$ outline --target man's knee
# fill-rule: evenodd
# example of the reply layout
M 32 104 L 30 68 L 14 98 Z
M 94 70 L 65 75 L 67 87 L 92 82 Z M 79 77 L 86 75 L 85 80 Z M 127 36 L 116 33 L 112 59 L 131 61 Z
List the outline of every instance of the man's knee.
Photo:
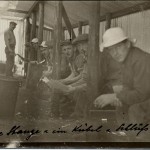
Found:
M 129 117 L 129 121 L 135 123 L 133 122 L 138 123 L 140 123 L 144 121 L 144 115 L 145 115 L 143 110 L 142 112 L 142 108 L 140 104 L 134 104 L 130 106 L 128 111 Z

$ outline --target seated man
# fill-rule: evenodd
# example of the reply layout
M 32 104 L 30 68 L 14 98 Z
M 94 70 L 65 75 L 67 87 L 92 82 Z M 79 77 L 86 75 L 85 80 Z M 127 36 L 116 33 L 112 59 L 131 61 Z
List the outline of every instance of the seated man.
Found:
M 55 98 L 57 97 L 55 95 L 53 99 L 55 100 L 52 100 L 52 109 L 54 113 L 54 114 L 58 114 L 59 117 L 59 108 L 60 98 L 62 99 L 62 96 L 64 100 L 69 99 L 67 98 L 71 99 L 73 98 L 73 94 L 72 94 L 76 89 L 77 85 L 80 89 L 80 85 L 84 83 L 86 83 L 82 81 L 82 74 L 84 65 L 84 61 L 79 59 L 83 59 L 85 57 L 76 56 L 76 54 L 73 50 L 72 45 L 69 46 L 71 47 L 66 48 L 66 52 L 64 52 L 66 55 L 68 59 L 68 61 L 70 65 L 71 70 L 71 74 L 65 79 L 59 81 L 63 84 L 69 85 L 68 86 L 68 90 L 64 93 L 60 95 L 59 94 L 59 98 Z M 87 41 L 87 37 L 89 36 L 84 36 L 86 37 L 82 38 L 82 41 Z M 56 89 L 56 94 L 53 94 L 58 96 L 58 91 Z M 50 81 L 48 81 L 44 79 L 44 82 L 48 83 Z M 81 37 L 83 36 L 85 35 L 81 35 Z M 66 100 L 69 101 L 71 100 Z M 56 107 L 57 105 L 57 109 Z
M 109 53 L 112 57 L 122 65 L 121 69 L 122 77 L 122 88 L 116 89 L 116 92 L 111 94 L 103 94 L 96 98 L 95 102 L 94 102 L 97 107 L 101 107 L 102 108 L 109 104 L 114 105 L 117 107 L 117 118 L 120 125 L 120 123 L 129 122 L 139 122 L 141 123 L 149 121 L 149 115 L 150 93 L 150 59 L 150 54 L 147 53 L 136 47 L 133 47 L 125 34 L 121 28 L 117 27 L 115 28 L 111 28 L 106 31 L 103 36 L 103 46 Z

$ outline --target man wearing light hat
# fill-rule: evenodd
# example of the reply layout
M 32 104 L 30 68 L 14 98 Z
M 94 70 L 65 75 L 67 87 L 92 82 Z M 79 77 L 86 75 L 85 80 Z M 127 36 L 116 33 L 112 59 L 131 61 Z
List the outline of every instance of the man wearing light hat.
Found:
M 98 96 L 94 102 L 95 106 L 102 108 L 110 104 L 116 106 L 117 110 L 117 117 L 119 124 L 121 125 L 120 123 L 124 123 L 129 121 L 131 123 L 145 123 L 150 120 L 149 119 L 150 113 L 149 109 L 150 105 L 150 54 L 147 53 L 136 47 L 133 47 L 128 37 L 127 37 L 122 29 L 118 27 L 107 29 L 103 36 L 103 42 L 101 47 L 103 47 L 112 57 L 114 59 L 120 63 L 122 64 L 122 71 L 121 69 L 122 77 L 122 85 L 117 86 L 120 88 L 113 88 L 115 93 L 111 94 L 105 94 Z
M 15 32 L 13 32 L 16 27 L 17 23 L 13 22 L 10 22 L 9 27 L 9 29 L 4 32 L 4 37 L 6 48 L 5 46 L 6 60 L 6 76 L 13 76 L 13 70 L 12 72 L 14 65 L 15 53 L 16 39 L 14 33 Z
M 37 53 L 39 46 L 38 42 L 38 38 L 33 38 L 31 42 L 31 46 L 30 55 L 30 60 L 33 61 L 37 61 Z

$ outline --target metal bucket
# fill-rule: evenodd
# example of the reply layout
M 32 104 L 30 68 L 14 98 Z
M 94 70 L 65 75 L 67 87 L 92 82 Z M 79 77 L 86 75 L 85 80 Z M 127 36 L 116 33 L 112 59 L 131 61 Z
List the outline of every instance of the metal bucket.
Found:
M 20 81 L 14 78 L 10 78 L 3 75 L 0 75 L 0 119 L 11 120 L 14 118 L 15 109 L 17 100 L 18 92 L 20 84 Z

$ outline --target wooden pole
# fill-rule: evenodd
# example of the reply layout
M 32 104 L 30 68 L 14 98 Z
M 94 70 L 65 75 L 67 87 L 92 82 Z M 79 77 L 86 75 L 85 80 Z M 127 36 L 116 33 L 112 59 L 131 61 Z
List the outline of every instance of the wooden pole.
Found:
M 92 102 L 93 102 L 98 95 L 98 92 L 99 78 L 101 78 L 101 75 L 99 73 L 99 54 L 100 56 L 99 47 L 99 30 L 100 26 L 99 26 L 100 8 L 100 1 L 95 1 L 93 6 L 92 7 L 91 16 L 89 20 L 89 40 L 88 57 L 88 93 L 89 101 Z
M 31 40 L 36 37 L 36 12 L 34 11 L 31 13 L 32 21 L 31 33 L 30 38 Z
M 82 23 L 83 22 L 79 21 L 78 34 L 79 35 L 83 34 L 82 33 Z
M 106 16 L 106 23 L 105 30 L 109 29 L 111 26 L 111 14 L 109 12 Z
M 55 54 L 54 52 L 55 58 L 55 65 L 54 63 L 55 67 L 55 78 L 58 79 L 60 78 L 60 68 L 61 64 L 60 66 L 61 60 L 61 51 L 60 42 L 62 39 L 62 1 L 58 1 L 57 3 L 56 10 L 56 19 L 55 28 L 54 32 L 55 31 L 54 35 L 55 43 L 56 43 L 55 48 Z
M 31 26 L 29 21 L 29 17 L 26 18 L 26 22 L 25 35 L 25 58 L 29 58 L 29 55 L 30 47 L 26 45 L 28 43 L 29 45 L 30 41 L 30 34 Z M 28 64 L 26 63 L 24 63 L 24 76 L 26 77 L 27 76 Z
M 31 29 L 30 28 L 31 26 L 29 21 L 29 17 L 26 18 L 26 23 L 25 36 L 25 43 L 30 42 L 30 31 Z
M 62 16 L 66 25 L 68 31 L 70 36 L 70 39 L 74 39 L 76 37 L 73 29 L 70 21 L 66 11 L 63 4 L 62 5 Z
M 43 33 L 44 19 L 44 2 L 40 2 L 39 5 L 39 22 L 38 35 L 39 44 L 41 44 L 43 40 Z M 41 59 L 41 53 L 39 48 L 38 53 L 38 61 L 42 60 Z

